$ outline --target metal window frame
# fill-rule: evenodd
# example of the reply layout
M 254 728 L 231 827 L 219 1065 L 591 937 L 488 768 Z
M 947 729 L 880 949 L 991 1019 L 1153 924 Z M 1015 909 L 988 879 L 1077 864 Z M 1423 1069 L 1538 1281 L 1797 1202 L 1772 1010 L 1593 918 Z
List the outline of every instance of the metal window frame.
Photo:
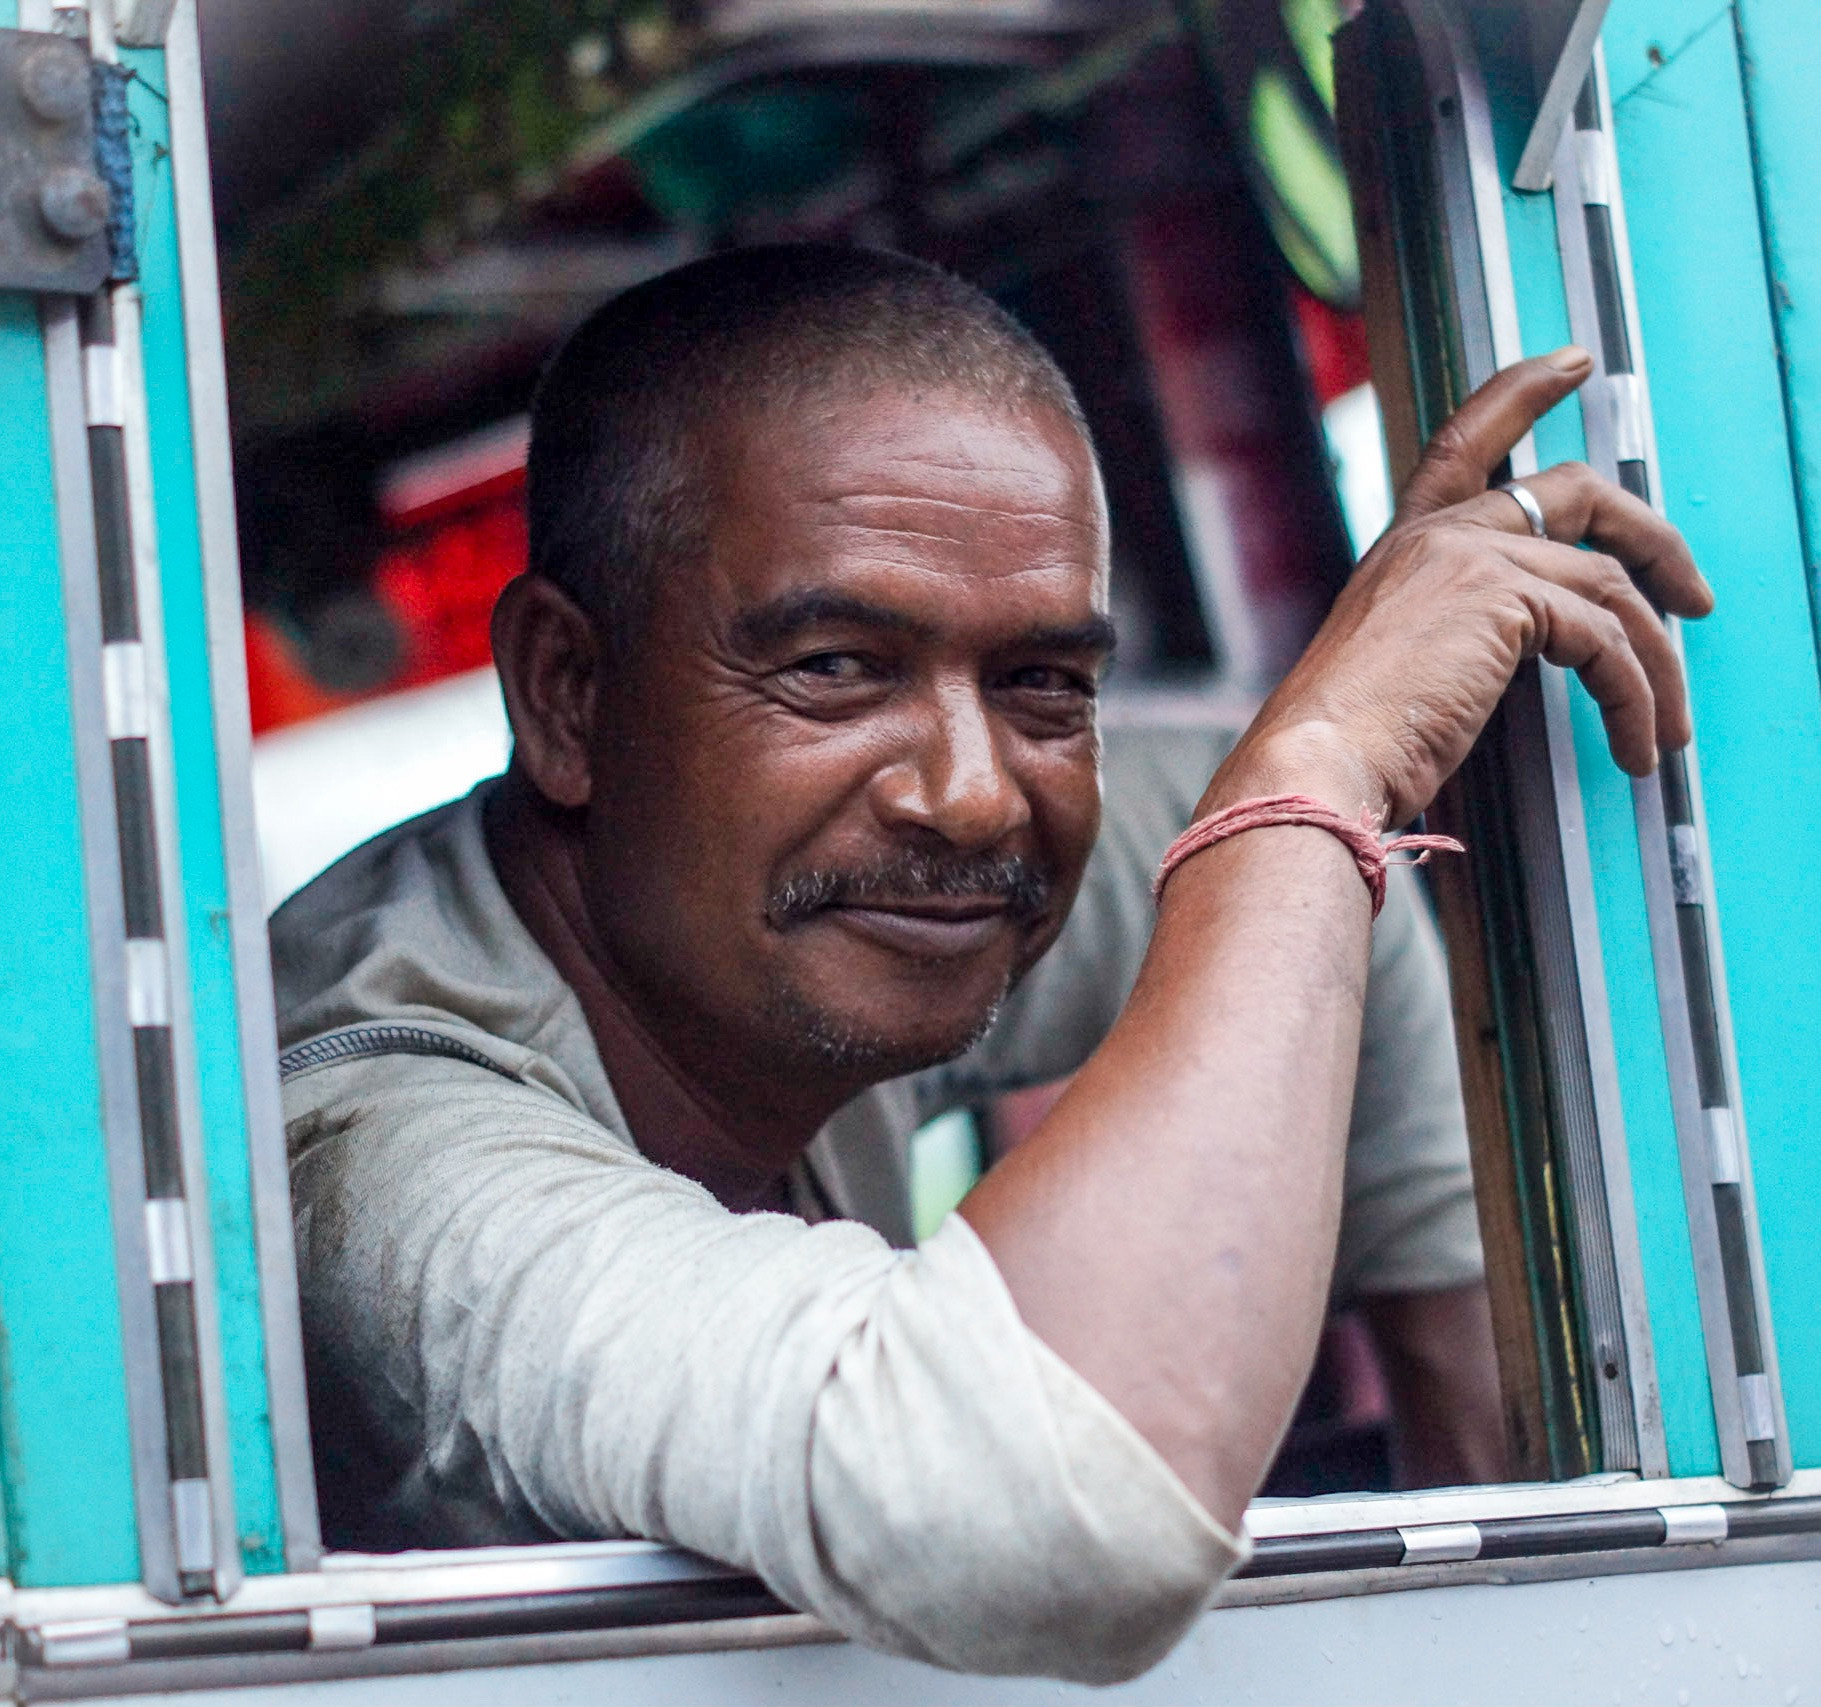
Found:
M 147 1591 L 162 1600 L 234 1597 L 242 1572 L 192 995 L 152 446 L 137 284 L 117 283 L 88 299 L 46 294 L 40 308 L 90 927 L 90 951 L 127 1397 L 139 1570 Z M 320 1558 L 277 1072 L 273 997 L 251 804 L 250 743 L 217 280 L 194 0 L 179 0 L 166 46 L 179 278 L 224 857 L 229 895 L 237 1045 L 243 1073 L 268 1411 L 285 1558 L 290 1569 L 312 1569 Z M 116 59 L 113 0 L 78 6 L 19 0 L 19 27 L 78 35 L 97 64 Z
M 1660 1017 L 1723 1471 L 1737 1486 L 1762 1490 L 1787 1482 L 1792 1468 L 1756 1211 L 1695 748 L 1632 787 Z M 1547 1027 L 1558 1027 L 1549 1055 L 1566 1086 L 1563 1126 L 1582 1303 L 1599 1364 L 1615 1318 L 1628 1353 L 1639 1468 L 1664 1475 L 1667 1465 L 1635 1215 L 1565 672 L 1542 664 L 1520 674 L 1509 703 L 1512 786 L 1533 795 L 1538 770 L 1552 778 L 1551 798 L 1520 800 L 1515 815 Z M 1538 82 L 1552 93 L 1576 62 L 1589 67 L 1581 95 L 1557 135 L 1550 163 L 1563 287 L 1573 332 L 1600 364 L 1580 397 L 1589 460 L 1596 469 L 1660 506 L 1655 439 L 1603 64 L 1595 43 L 1575 32 Z M 1523 356 L 1492 126 L 1471 37 L 1458 0 L 1398 0 L 1416 38 L 1429 91 L 1448 265 L 1468 386 Z M 1585 1065 L 1596 1143 L 1589 1144 L 1573 1081 Z M 1597 1385 L 1608 1468 L 1626 1462 L 1612 1454 L 1610 1391 Z M 1527 435 L 1509 459 L 1515 476 L 1536 470 L 1534 441 Z M 1558 1030 L 1572 990 L 1579 994 L 1580 1039 Z M 1541 734 L 1524 712 L 1528 675 L 1541 698 Z M 1602 257 L 1595 257 L 1590 209 L 1601 209 Z M 1559 879 L 1568 937 L 1549 891 Z M 1734 1224 L 1731 1241 L 1721 1236 L 1721 1208 Z M 1665 813 L 1669 793 L 1686 802 Z
M 491 1548 L 386 1556 L 328 1554 L 314 1572 L 247 1578 L 229 1606 L 167 1606 L 136 1586 L 6 1592 L 0 1585 L 0 1622 L 32 1698 L 99 1696 L 253 1682 L 264 1684 L 602 1657 L 771 1648 L 842 1640 L 827 1624 L 778 1604 L 752 1577 L 673 1548 L 639 1540 Z M 1821 1557 L 1821 1472 L 1805 1472 L 1774 1497 L 1750 1496 L 1717 1477 L 1665 1481 L 1618 1475 L 1554 1484 L 1260 1503 L 1248 1515 L 1254 1558 L 1224 1589 L 1216 1609 L 1485 1582 L 1516 1582 Z
M 1658 996 L 1715 1421 L 1726 1477 L 1740 1487 L 1778 1486 L 1789 1479 L 1793 1468 L 1758 1220 L 1701 784 L 1697 737 L 1682 759 L 1691 823 L 1670 825 L 1661 775 L 1633 780 L 1633 796 Z M 1610 479 L 1633 485 L 1662 513 L 1662 493 L 1646 360 L 1613 136 L 1612 109 L 1603 55 L 1596 49 L 1587 72 L 1584 98 L 1559 137 L 1552 164 L 1557 230 L 1572 331 L 1596 359 L 1596 373 L 1583 388 L 1582 405 L 1589 464 Z M 1690 993 L 1704 971 L 1711 988 L 1724 1101 L 1704 1107 Z M 1727 1261 L 1717 1219 L 1715 1187 L 1733 1187 L 1738 1193 L 1746 1248 Z M 1741 1373 L 1733 1319 L 1738 1310 L 1752 1314 L 1761 1370 Z M 1602 263 L 1592 254 L 1586 215 L 1595 207 L 1606 209 L 1612 254 Z M 1609 372 L 1606 320 L 1615 314 L 1629 356 L 1628 371 Z M 1698 909 L 1694 923 L 1704 939 L 1706 968 L 1687 963 L 1681 923 Z M 1681 658 L 1680 625 L 1670 618 L 1667 628 Z M 1617 276 L 1596 282 L 1595 266 L 1603 264 Z M 1600 282 L 1609 290 L 1603 316 L 1597 292 Z M 1753 1433 L 1749 1412 L 1761 1411 Z
M 196 0 L 177 0 L 163 41 L 170 108 L 171 160 L 189 383 L 192 440 L 234 977 L 273 1456 L 287 1568 L 311 1571 L 322 1555 L 308 1419 L 300 1311 L 278 1070 L 277 1023 L 252 791 L 251 733 L 219 279 L 204 114 L 203 77 Z
M 175 801 L 155 538 L 151 517 L 142 374 L 137 367 L 131 285 L 106 292 L 123 305 L 128 349 L 111 340 L 100 349 L 85 335 L 75 298 L 46 296 L 41 309 L 71 676 L 71 713 L 77 744 L 91 919 L 91 956 L 131 1433 L 140 1570 L 149 1591 L 173 1602 L 207 1582 L 209 1593 L 230 1595 L 239 1578 L 198 1105 L 174 813 Z M 136 1056 L 142 1031 L 168 1034 L 188 1249 L 181 1275 L 155 1263 Z M 117 729 L 121 706 L 110 715 L 109 684 L 122 685 L 104 642 L 96 485 L 90 468 L 95 430 L 120 433 L 124 490 L 106 495 L 130 547 L 127 572 L 138 606 L 131 733 Z M 155 939 L 130 943 L 123 891 L 123 844 L 114 773 L 115 741 L 122 736 L 145 741 L 161 923 L 155 958 L 143 952 Z M 167 1426 L 173 1380 L 197 1383 L 207 1483 L 177 1483 L 170 1475 Z M 160 1337 L 159 1298 L 177 1295 L 194 1333 L 195 1371 L 168 1366 Z M 111 10 L 77 13 L 96 58 L 112 57 Z M 20 27 L 49 30 L 60 21 L 48 0 L 20 0 Z
M 230 1594 L 240 1575 L 221 1358 L 219 1309 L 210 1226 L 184 904 L 157 533 L 152 496 L 149 423 L 140 348 L 138 287 L 125 283 L 112 291 L 134 577 L 140 619 L 153 816 L 163 920 L 165 1020 L 171 1035 L 185 1191 L 182 1199 L 148 1199 L 144 1210 L 148 1233 L 156 1231 L 155 1206 L 181 1217 L 194 1304 L 209 1472 L 209 1521 L 215 1594 Z M 179 1278 L 174 1268 L 153 1260 L 147 1276 L 154 1287 Z
M 1548 1055 L 1558 1077 L 1560 1144 L 1568 1176 L 1568 1221 L 1588 1338 L 1605 1468 L 1667 1476 L 1668 1458 L 1630 1175 L 1630 1161 L 1572 726 L 1567 672 L 1542 662 L 1522 668 L 1505 706 L 1515 830 Z M 1524 354 L 1490 109 L 1468 25 L 1454 0 L 1397 0 L 1416 38 L 1429 100 L 1445 244 L 1465 385 L 1472 390 Z M 1514 477 L 1537 471 L 1534 435 L 1525 434 L 1508 459 Z
M 176 1587 L 175 1556 L 169 1529 L 162 1386 L 144 1210 L 145 1178 L 139 1138 L 136 1079 L 127 987 L 126 933 L 105 702 L 96 539 L 82 391 L 80 333 L 72 300 L 45 302 L 41 316 L 65 617 L 90 932 L 90 959 L 108 1177 L 112 1204 L 141 1570 L 147 1582 Z

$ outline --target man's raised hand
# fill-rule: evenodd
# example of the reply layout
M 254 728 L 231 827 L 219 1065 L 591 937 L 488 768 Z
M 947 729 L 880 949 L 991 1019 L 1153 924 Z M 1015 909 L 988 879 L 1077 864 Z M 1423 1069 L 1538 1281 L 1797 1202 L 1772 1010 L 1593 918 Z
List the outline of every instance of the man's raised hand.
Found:
M 1507 368 L 1487 383 L 1437 432 L 1402 495 L 1391 527 L 1369 552 L 1306 653 L 1269 699 L 1212 793 L 1224 796 L 1317 754 L 1395 825 L 1416 815 L 1465 756 L 1521 661 L 1534 655 L 1575 670 L 1600 707 L 1614 758 L 1633 775 L 1651 771 L 1661 749 L 1684 745 L 1692 734 L 1682 675 L 1656 609 L 1691 618 L 1706 615 L 1714 600 L 1679 533 L 1642 502 L 1580 464 L 1562 464 L 1523 480 L 1547 522 L 1547 538 L 1535 538 L 1523 506 L 1508 492 L 1487 487 L 1492 474 L 1533 422 L 1590 376 L 1592 358 L 1572 347 Z M 1362 803 L 1334 799 L 1346 811 Z

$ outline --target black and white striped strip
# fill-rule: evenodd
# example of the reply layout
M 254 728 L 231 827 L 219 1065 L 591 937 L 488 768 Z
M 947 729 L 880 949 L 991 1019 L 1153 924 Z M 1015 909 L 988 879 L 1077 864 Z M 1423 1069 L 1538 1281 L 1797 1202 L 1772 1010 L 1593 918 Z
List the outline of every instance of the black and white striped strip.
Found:
M 1246 1577 L 1278 1577 L 1330 1571 L 1413 1566 L 1472 1560 L 1508 1560 L 1761 1539 L 1821 1532 L 1821 1497 L 1799 1497 L 1758 1502 L 1716 1503 L 1579 1514 L 1562 1514 L 1362 1530 L 1329 1535 L 1263 1538 L 1256 1543 L 1253 1556 L 1239 1574 Z
M 133 1039 L 145 1188 L 145 1230 L 158 1334 L 174 1548 L 180 1589 L 188 1595 L 211 1592 L 215 1581 L 214 1521 L 204 1417 L 189 1209 L 180 1131 L 171 1012 L 171 970 L 162 897 L 157 810 L 150 745 L 152 705 L 137 583 L 123 403 L 123 379 L 110 292 L 104 291 L 84 304 L 82 321 L 85 403 L 95 519 L 102 625 L 105 714 L 111 754 L 126 931 L 124 980 Z
M 1741 1135 L 1726 1061 L 1706 899 L 1705 852 L 1694 806 L 1688 755 L 1679 750 L 1662 754 L 1659 772 L 1683 984 L 1725 1302 L 1748 1470 L 1747 1485 L 1765 1491 L 1781 1483 L 1777 1397 L 1760 1323 L 1766 1321 L 1752 1252 L 1754 1239 L 1746 1192 Z M 1586 238 L 1588 274 L 1597 317 L 1603 382 L 1611 403 L 1612 453 L 1619 482 L 1634 495 L 1661 508 L 1651 482 L 1646 398 L 1631 327 L 1614 212 L 1618 191 L 1618 165 L 1596 71 L 1590 72 L 1574 109 L 1573 136 Z
M 26 1668 L 63 1671 L 222 1656 L 335 1651 L 542 1634 L 779 1618 L 791 1611 L 755 1578 L 717 1573 L 696 1579 L 471 1598 L 430 1599 L 151 1619 L 88 1619 L 20 1627 L 15 1650 Z M 1479 1561 L 1513 1561 L 1739 1542 L 1821 1533 L 1821 1496 L 1390 1527 L 1328 1535 L 1262 1538 L 1240 1577 L 1259 1579 Z

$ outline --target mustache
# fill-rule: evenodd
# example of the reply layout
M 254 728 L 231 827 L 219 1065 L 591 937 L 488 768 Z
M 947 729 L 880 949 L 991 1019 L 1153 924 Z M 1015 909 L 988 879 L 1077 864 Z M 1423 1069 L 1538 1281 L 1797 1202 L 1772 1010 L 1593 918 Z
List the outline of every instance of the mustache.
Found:
M 766 915 L 775 927 L 797 923 L 831 907 L 887 904 L 930 897 L 1002 899 L 1013 918 L 1029 921 L 1045 911 L 1053 885 L 1049 874 L 1021 857 L 905 850 L 862 867 L 814 870 L 793 876 L 771 894 Z

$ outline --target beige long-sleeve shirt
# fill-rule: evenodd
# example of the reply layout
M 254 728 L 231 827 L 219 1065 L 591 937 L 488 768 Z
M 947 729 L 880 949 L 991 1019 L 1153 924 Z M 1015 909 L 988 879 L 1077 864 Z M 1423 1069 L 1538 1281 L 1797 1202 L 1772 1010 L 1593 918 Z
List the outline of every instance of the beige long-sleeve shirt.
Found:
M 403 826 L 356 852 L 279 911 L 273 925 L 302 1296 L 320 1469 L 351 1537 L 424 1545 L 635 1535 L 665 1539 L 754 1571 L 783 1598 L 874 1646 L 956 1668 L 1105 1680 L 1137 1672 L 1165 1653 L 1243 1553 L 1116 1410 L 1025 1329 L 989 1255 L 959 1216 L 914 1251 L 908 1243 L 902 1134 L 942 1101 L 1054 1076 L 1080 1062 L 1119 1009 L 1148 935 L 1148 874 L 1219 756 L 1213 736 L 1109 740 L 1107 830 L 1063 942 L 1016 995 L 995 1034 L 961 1063 L 864 1097 L 815 1142 L 808 1166 L 847 1220 L 729 1212 L 699 1186 L 644 1159 L 631 1139 L 577 1003 L 500 891 L 482 840 L 478 795 Z M 1380 920 L 1349 1181 L 1345 1284 L 1370 1291 L 1453 1284 L 1479 1271 L 1446 1012 L 1433 936 L 1405 896 Z

